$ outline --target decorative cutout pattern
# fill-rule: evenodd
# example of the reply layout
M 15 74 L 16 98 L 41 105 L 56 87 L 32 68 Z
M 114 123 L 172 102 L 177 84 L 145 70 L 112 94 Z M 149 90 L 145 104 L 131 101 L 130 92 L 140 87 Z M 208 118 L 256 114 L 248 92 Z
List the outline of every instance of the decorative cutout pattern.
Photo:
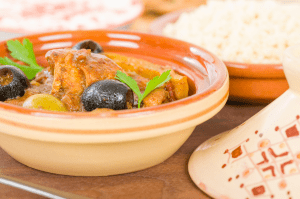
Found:
M 229 166 L 230 165 L 234 166 L 234 164 L 243 162 L 244 167 L 242 172 L 238 171 L 235 176 L 229 176 L 228 183 L 231 183 L 234 179 L 242 181 L 237 188 L 244 189 L 248 196 L 247 198 L 259 198 L 263 196 L 263 198 L 275 198 L 274 191 L 276 189 L 283 191 L 287 196 L 287 198 L 292 199 L 292 194 L 289 188 L 288 179 L 300 174 L 300 170 L 299 166 L 300 162 L 300 144 L 295 144 L 295 142 L 300 142 L 300 127 L 299 116 L 297 116 L 295 120 L 285 126 L 281 127 L 277 126 L 274 130 L 274 136 L 269 136 L 270 140 L 264 138 L 263 133 L 256 131 L 254 133 L 258 138 L 259 141 L 257 145 L 257 149 L 253 150 L 247 143 L 250 139 L 248 139 L 230 149 L 226 149 L 223 153 L 228 155 L 228 161 L 221 167 L 226 170 L 224 165 Z

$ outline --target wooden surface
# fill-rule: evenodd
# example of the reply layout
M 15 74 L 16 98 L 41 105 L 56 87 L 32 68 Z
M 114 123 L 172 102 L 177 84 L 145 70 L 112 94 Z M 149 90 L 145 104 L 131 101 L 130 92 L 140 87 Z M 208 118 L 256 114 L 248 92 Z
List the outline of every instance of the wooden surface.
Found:
M 77 177 L 58 175 L 47 173 L 30 168 L 14 160 L 4 151 L 0 147 L 0 172 L 5 175 L 62 191 L 68 192 L 91 198 L 112 199 L 178 199 L 199 199 L 205 199 L 210 198 L 197 188 L 191 180 L 188 173 L 188 164 L 189 158 L 193 151 L 202 143 L 209 138 L 217 134 L 235 127 L 242 123 L 252 116 L 264 107 L 264 105 L 255 106 L 239 104 L 227 104 L 216 116 L 204 123 L 198 126 L 183 146 L 172 156 L 164 162 L 151 168 L 145 170 L 127 174 L 104 177 Z M 44 198 L 15 188 L 0 184 L 0 198 L 8 198 L 12 199 L 17 198 L 31 199 Z M 131 30 L 136 31 L 147 32 L 149 24 L 158 16 L 155 14 L 145 14 L 140 18 L 131 26 Z
M 175 154 L 161 164 L 148 169 L 132 173 L 120 175 L 104 177 L 77 177 L 58 175 L 42 172 L 25 166 L 11 158 L 7 153 L 0 149 L 0 171 L 5 175 L 17 178 L 40 185 L 75 194 L 92 198 L 111 199 L 140 199 L 138 198 L 147 199 L 207 199 L 208 197 L 194 185 L 189 176 L 187 166 L 189 158 L 193 151 L 202 143 L 209 138 L 217 134 L 235 127 L 242 123 L 252 116 L 264 107 L 263 105 L 256 106 L 232 104 L 227 104 L 218 114 L 206 122 L 198 126 L 187 141 Z M 12 199 L 16 198 L 34 199 L 42 197 L 14 188 L 0 184 L 0 198 L 8 198 Z

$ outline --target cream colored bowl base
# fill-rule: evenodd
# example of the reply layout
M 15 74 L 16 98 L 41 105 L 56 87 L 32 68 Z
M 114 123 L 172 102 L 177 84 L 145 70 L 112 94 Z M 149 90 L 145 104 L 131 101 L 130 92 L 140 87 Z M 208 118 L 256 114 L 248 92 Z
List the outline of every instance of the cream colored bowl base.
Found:
M 70 47 L 79 41 L 89 39 L 93 39 L 109 52 L 119 52 L 131 57 L 143 58 L 154 63 L 171 65 L 176 70 L 188 76 L 192 95 L 184 99 L 154 107 L 148 107 L 144 109 L 122 110 L 113 112 L 97 113 L 75 113 L 69 112 L 61 113 L 35 109 L 27 109 L 5 103 L 0 103 L 0 146 L 15 159 L 31 167 L 44 171 L 60 174 L 82 176 L 100 176 L 120 174 L 144 169 L 159 164 L 174 154 L 187 139 L 196 126 L 208 120 L 220 111 L 227 101 L 229 92 L 229 76 L 225 65 L 218 58 L 206 51 L 193 45 L 172 39 L 139 33 L 106 30 L 94 31 L 69 31 L 31 35 L 26 36 L 33 44 L 36 56 L 41 65 L 47 66 L 47 61 L 44 57 L 48 49 Z M 7 46 L 5 42 L 0 42 L 0 53 L 3 57 L 7 56 Z M 18 40 L 24 40 L 21 36 Z
M 30 167 L 52 173 L 79 176 L 103 176 L 119 174 L 131 172 L 144 169 L 153 166 L 162 162 L 168 158 L 177 151 L 188 138 L 193 131 L 195 127 L 188 129 L 170 134 L 142 140 L 114 143 L 90 144 L 70 143 L 62 145 L 61 143 L 49 142 L 41 142 L 25 138 L 17 137 L 5 134 L 0 134 L 0 142 L 3 149 L 14 158 L 20 162 Z
M 228 97 L 228 75 L 226 81 L 220 90 L 216 91 L 205 99 L 184 107 L 170 110 L 172 117 L 181 117 L 187 114 L 192 116 L 182 119 L 178 119 L 176 124 L 164 126 L 160 124 L 147 130 L 142 127 L 143 131 L 99 134 L 73 134 L 50 132 L 44 132 L 49 128 L 40 127 L 39 131 L 29 130 L 30 126 L 12 124 L 9 128 L 2 124 L 2 130 L 8 129 L 9 133 L 0 133 L 0 145 L 7 153 L 20 162 L 30 167 L 44 171 L 58 174 L 78 176 L 105 176 L 126 173 L 145 169 L 163 162 L 177 151 L 189 137 L 197 125 L 207 120 L 219 112 L 226 102 Z M 122 123 L 137 127 L 146 123 L 161 121 L 161 120 L 170 118 L 165 116 L 165 112 L 159 112 L 155 114 L 149 114 L 134 120 L 135 121 L 125 118 L 108 118 L 108 122 L 101 124 L 111 124 L 110 120 L 115 120 L 120 127 Z M 70 120 L 73 125 L 78 123 L 82 126 L 88 127 L 94 125 L 99 125 L 97 117 L 93 123 L 93 119 L 81 120 L 81 123 Z M 18 118 L 6 114 L 7 118 Z M 61 123 L 69 126 L 67 120 Z M 37 117 L 39 118 L 48 122 L 47 118 Z M 29 115 L 23 117 L 30 121 Z M 85 121 L 88 124 L 81 124 Z M 58 121 L 55 125 L 59 126 Z
M 283 94 L 273 102 L 254 116 L 236 128 L 216 136 L 208 140 L 202 144 L 195 150 L 190 159 L 188 167 L 190 176 L 197 186 L 205 192 L 215 198 L 222 199 L 251 199 L 249 198 L 270 199 L 274 198 L 281 199 L 296 199 L 300 198 L 300 45 L 286 49 L 283 62 L 285 74 L 287 78 L 290 88 Z

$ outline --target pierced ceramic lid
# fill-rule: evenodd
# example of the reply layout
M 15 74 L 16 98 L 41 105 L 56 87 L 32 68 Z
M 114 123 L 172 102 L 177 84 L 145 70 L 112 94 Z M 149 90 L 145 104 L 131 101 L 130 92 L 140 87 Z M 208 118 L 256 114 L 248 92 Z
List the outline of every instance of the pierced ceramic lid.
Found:
M 232 130 L 223 133 L 211 138 L 202 144 L 195 150 L 190 159 L 188 167 L 190 176 L 196 185 L 203 191 L 215 198 L 227 199 L 232 198 L 240 199 L 261 198 L 265 199 L 269 198 L 290 199 L 300 198 L 299 184 L 300 180 L 300 92 L 300 44 L 289 48 L 285 51 L 283 61 L 284 71 L 290 87 L 287 91 L 265 108 L 244 123 Z

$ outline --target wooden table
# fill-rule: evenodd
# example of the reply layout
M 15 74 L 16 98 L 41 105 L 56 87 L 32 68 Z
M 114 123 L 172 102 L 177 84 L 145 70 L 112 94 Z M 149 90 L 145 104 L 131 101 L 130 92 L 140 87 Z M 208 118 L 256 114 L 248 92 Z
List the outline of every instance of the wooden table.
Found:
M 183 146 L 171 157 L 159 165 L 140 171 L 132 173 L 120 175 L 104 177 L 78 177 L 58 175 L 47 173 L 30 168 L 16 161 L 0 148 L 0 171 L 5 175 L 17 178 L 41 185 L 59 190 L 92 198 L 111 199 L 178 199 L 190 199 L 205 199 L 209 197 L 196 187 L 189 176 L 188 171 L 188 164 L 189 158 L 193 151 L 202 143 L 209 138 L 224 131 L 234 128 L 248 119 L 264 107 L 266 105 L 257 105 L 255 106 L 233 103 L 226 105 L 216 116 L 204 123 L 198 126 Z M 40 196 L 4 185 L 0 184 L 0 198 L 8 198 L 12 199 L 17 198 L 29 199 L 44 198 Z M 143 16 L 134 23 L 131 29 L 135 31 L 147 32 L 148 25 L 157 16 L 151 14 Z
M 196 187 L 189 177 L 187 164 L 190 156 L 197 147 L 199 145 L 209 138 L 217 134 L 235 127 L 242 123 L 252 116 L 264 107 L 264 105 L 258 105 L 254 106 L 241 104 L 227 103 L 221 111 L 211 119 L 197 127 L 190 137 L 180 149 L 171 157 L 159 165 L 140 171 L 132 173 L 120 175 L 104 177 L 77 177 L 57 175 L 39 171 L 25 166 L 11 158 L 7 153 L 0 149 L 0 170 L 5 175 L 18 178 L 24 180 L 41 185 L 68 192 L 92 198 L 111 199 L 178 199 L 205 199 L 210 198 Z M 15 188 L 0 184 L 0 198 L 11 198 L 9 199 L 20 198 L 29 199 L 44 198 Z

